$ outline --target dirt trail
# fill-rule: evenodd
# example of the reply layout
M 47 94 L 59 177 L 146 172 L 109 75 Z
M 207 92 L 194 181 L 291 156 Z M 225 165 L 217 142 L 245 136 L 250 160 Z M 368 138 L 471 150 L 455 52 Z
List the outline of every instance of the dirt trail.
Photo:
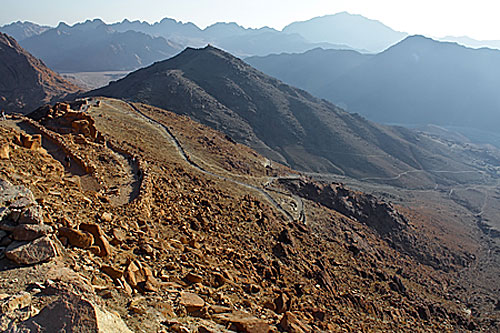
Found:
M 80 180 L 81 189 L 85 191 L 99 191 L 103 188 L 91 174 L 87 173 L 82 165 L 70 155 L 68 155 L 62 147 L 54 140 L 26 121 L 13 119 L 2 122 L 3 126 L 12 128 L 18 131 L 26 133 L 31 135 L 38 134 L 42 135 L 42 148 L 63 166 L 66 173 L 72 176 L 78 176 Z M 140 182 L 138 163 L 130 157 L 107 144 L 106 146 L 109 152 L 118 163 L 116 168 L 121 170 L 120 176 L 115 176 L 111 178 L 116 182 L 109 184 L 110 189 L 107 194 L 111 203 L 116 206 L 124 205 L 132 201 L 138 196 L 140 189 Z M 69 157 L 69 163 L 66 161 Z
M 130 156 L 113 148 L 110 144 L 105 145 L 116 160 L 117 160 L 122 170 L 122 174 L 113 178 L 119 181 L 111 188 L 112 192 L 109 196 L 110 197 L 110 201 L 113 205 L 117 206 L 126 204 L 132 201 L 139 195 L 141 183 L 139 175 L 139 169 L 138 162 L 136 161 Z
M 293 216 L 287 211 L 268 193 L 264 190 L 253 185 L 237 180 L 228 178 L 224 176 L 216 174 L 212 172 L 205 169 L 192 160 L 181 145 L 179 141 L 167 126 L 151 118 L 141 111 L 131 103 L 127 103 L 130 107 L 153 125 L 159 128 L 164 133 L 169 140 L 176 148 L 179 154 L 188 164 L 202 173 L 222 180 L 231 182 L 235 184 L 239 185 L 257 192 L 264 196 L 270 204 L 284 215 L 291 222 L 295 220 Z

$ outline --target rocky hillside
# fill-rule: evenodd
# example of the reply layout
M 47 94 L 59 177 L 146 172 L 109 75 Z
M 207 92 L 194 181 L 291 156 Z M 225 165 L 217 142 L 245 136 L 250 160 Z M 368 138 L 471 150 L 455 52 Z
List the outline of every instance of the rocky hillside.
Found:
M 0 182 L 2 256 L 0 275 L 1 329 L 5 331 L 31 330 L 35 327 L 48 331 L 66 330 L 112 332 L 146 331 L 187 332 L 272 332 L 401 331 L 416 332 L 495 329 L 495 319 L 491 316 L 483 321 L 467 312 L 468 308 L 447 291 L 458 273 L 471 262 L 476 250 L 462 241 L 433 243 L 421 221 L 376 198 L 352 191 L 338 184 L 319 184 L 261 156 L 251 149 L 236 143 L 229 137 L 182 116 L 144 104 L 134 104 L 112 99 L 93 99 L 66 104 L 62 103 L 39 110 L 30 118 L 14 117 L 0 123 Z M 413 236 L 414 246 L 440 261 L 432 265 L 400 248 L 392 241 L 403 232 Z M 369 218 L 373 214 L 382 218 L 376 221 Z
M 63 79 L 56 73 L 46 67 L 44 63 L 27 52 L 11 37 L 0 32 L 0 109 L 4 109 L 8 112 L 12 112 L 27 113 L 32 111 L 43 104 L 62 97 L 70 93 L 78 92 L 79 88 Z
M 483 172 L 466 147 L 449 148 L 448 144 L 403 128 L 382 126 L 368 121 L 358 115 L 348 113 L 332 104 L 314 97 L 304 91 L 287 85 L 258 71 L 242 61 L 225 52 L 210 46 L 203 49 L 187 49 L 176 57 L 137 71 L 120 80 L 100 89 L 89 92 L 87 96 L 109 96 L 147 103 L 184 115 L 225 133 L 238 142 L 248 145 L 267 157 L 300 170 L 333 173 L 358 178 L 385 181 L 411 187 L 434 187 L 435 183 L 461 182 L 470 180 L 456 175 L 466 173 L 481 182 Z M 433 174 L 433 170 L 441 171 Z

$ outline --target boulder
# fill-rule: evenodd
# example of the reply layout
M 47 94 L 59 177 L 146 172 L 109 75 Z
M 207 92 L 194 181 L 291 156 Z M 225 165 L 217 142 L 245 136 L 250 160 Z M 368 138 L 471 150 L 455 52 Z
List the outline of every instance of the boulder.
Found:
M 301 333 L 310 332 L 311 328 L 307 325 L 303 324 L 292 312 L 285 312 L 280 322 L 280 325 L 282 329 L 290 333 Z
M 88 249 L 93 243 L 94 238 L 90 233 L 85 231 L 64 227 L 60 227 L 58 230 L 58 236 L 61 238 L 66 237 L 69 243 L 73 246 L 85 249 Z
M 130 333 L 132 332 L 121 319 L 119 315 L 100 308 L 96 305 L 80 296 L 73 294 L 64 296 L 42 309 L 39 314 L 28 320 L 20 324 L 17 328 L 17 332 L 82 332 L 80 333 L 103 332 Z
M 25 208 L 22 212 L 19 218 L 18 223 L 21 224 L 39 224 L 43 223 L 43 216 L 42 211 L 39 205 L 38 204 L 34 204 L 30 206 Z
M 19 264 L 31 265 L 47 261 L 56 256 L 57 254 L 56 248 L 54 244 L 51 239 L 47 235 L 37 239 L 30 243 L 22 242 L 13 242 L 6 248 L 5 253 L 6 257 L 11 260 Z
M 19 139 L 21 143 L 22 147 L 32 150 L 38 150 L 41 146 L 41 142 L 42 138 L 40 134 L 31 135 L 23 133 L 21 133 Z
M 109 276 L 114 280 L 118 280 L 121 279 L 123 275 L 123 271 L 108 265 L 104 265 L 100 267 L 101 271 Z
M 184 278 L 184 280 L 190 283 L 201 283 L 203 279 L 203 277 L 199 275 L 192 272 L 189 272 Z
M 135 289 L 142 291 L 157 291 L 159 284 L 148 267 L 138 261 L 134 261 L 129 264 L 125 270 L 124 275 L 125 279 L 130 286 Z
M 11 238 L 18 241 L 31 241 L 50 233 L 53 229 L 49 226 L 44 224 L 20 224 L 12 230 Z
M 237 312 L 233 313 L 227 313 L 214 315 L 214 318 L 216 321 L 226 325 L 231 324 L 230 329 L 238 332 L 249 333 L 266 333 L 270 332 L 270 325 L 266 322 L 251 315 L 243 312 Z
M 179 304 L 184 306 L 188 312 L 194 312 L 200 310 L 205 304 L 204 300 L 196 294 L 188 292 L 182 292 L 180 296 L 179 303 Z
M 9 159 L 10 157 L 10 145 L 8 144 L 3 144 L 0 148 L 0 159 Z
M 82 223 L 79 227 L 80 230 L 88 232 L 94 237 L 94 244 L 98 246 L 100 251 L 96 254 L 102 257 L 107 257 L 111 255 L 111 247 L 108 241 L 99 225 L 90 223 Z
M 26 292 L 21 292 L 14 295 L 0 294 L 0 331 L 5 332 L 11 327 L 17 324 L 17 323 L 28 319 L 31 313 L 31 303 L 32 299 L 30 294 Z

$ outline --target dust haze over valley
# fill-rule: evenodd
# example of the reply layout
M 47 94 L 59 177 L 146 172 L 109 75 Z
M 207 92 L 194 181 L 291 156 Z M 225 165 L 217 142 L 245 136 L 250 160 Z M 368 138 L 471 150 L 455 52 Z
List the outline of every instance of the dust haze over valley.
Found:
M 329 3 L 320 1 L 306 5 L 293 1 L 276 9 L 275 15 L 253 11 L 262 4 L 229 6 L 222 12 L 218 0 L 192 6 L 147 0 L 142 7 L 132 2 L 112 12 L 110 3 L 71 4 L 23 9 L 9 2 L 0 20 L 0 332 L 54 331 L 95 332 L 303 332 L 373 331 L 432 332 L 499 332 L 500 326 L 500 35 L 484 28 L 494 7 L 458 4 L 443 23 L 444 6 L 424 1 L 410 12 L 387 0 L 376 7 L 364 1 Z M 424 9 L 434 11 L 425 24 L 418 20 Z M 462 19 L 478 10 L 484 22 Z M 53 7 L 58 23 L 44 13 Z

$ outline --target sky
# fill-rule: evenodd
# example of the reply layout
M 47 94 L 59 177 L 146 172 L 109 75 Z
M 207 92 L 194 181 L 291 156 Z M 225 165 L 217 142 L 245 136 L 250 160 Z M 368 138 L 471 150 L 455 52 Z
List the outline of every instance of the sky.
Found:
M 108 24 L 125 19 L 147 21 L 151 23 L 159 21 L 166 16 L 184 22 L 192 22 L 202 28 L 217 22 L 235 22 L 245 27 L 257 28 L 267 26 L 280 30 L 289 23 L 344 11 L 378 20 L 396 30 L 416 34 L 422 34 L 432 37 L 443 37 L 447 35 L 462 36 L 466 35 L 476 39 L 489 40 L 500 40 L 500 0 L 494 0 L 363 0 L 187 0 L 87 0 L 83 1 L 71 0 L 1 0 L 0 25 L 20 20 L 55 26 L 61 21 L 71 24 L 99 17 Z

